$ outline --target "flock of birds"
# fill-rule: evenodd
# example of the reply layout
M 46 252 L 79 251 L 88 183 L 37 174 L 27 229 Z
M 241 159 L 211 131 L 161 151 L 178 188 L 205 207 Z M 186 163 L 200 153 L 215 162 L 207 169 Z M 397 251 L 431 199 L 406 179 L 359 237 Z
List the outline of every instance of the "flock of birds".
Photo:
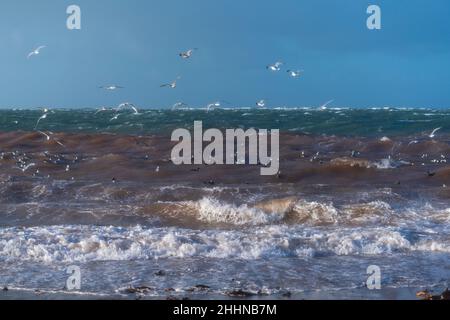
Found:
M 109 120 L 112 121 L 117 120 L 121 114 L 120 111 L 124 109 L 128 109 L 132 110 L 134 115 L 138 115 L 140 114 L 137 107 L 132 103 L 127 102 L 119 104 L 116 108 L 112 108 L 103 107 L 97 110 L 95 114 L 102 112 L 114 110 L 116 114 Z M 47 140 L 51 139 L 51 135 L 38 130 L 39 123 L 48 117 L 49 110 L 44 108 L 42 116 L 39 117 L 37 121 L 34 129 L 45 136 Z M 269 72 L 280 72 L 285 63 L 278 61 L 265 67 Z M 214 109 L 219 108 L 224 104 L 230 105 L 232 104 L 224 100 L 211 103 L 206 106 L 206 113 Z M 193 48 L 186 51 L 181 52 L 178 54 L 180 58 L 184 60 L 191 59 L 193 56 L 195 51 L 200 50 L 197 48 Z M 301 69 L 299 70 L 287 69 L 286 71 L 291 78 L 300 78 L 305 71 Z M 178 76 L 176 79 L 169 83 L 165 83 L 160 86 L 162 88 L 176 89 L 181 76 Z M 109 85 L 101 86 L 98 88 L 108 91 L 114 91 L 124 89 L 123 86 L 112 84 L 114 85 Z M 33 50 L 28 54 L 27 59 L 40 55 L 42 50 L 46 48 L 46 46 L 42 45 Z M 183 102 L 177 102 L 172 106 L 172 110 L 180 108 L 188 108 L 187 104 Z M 256 102 L 256 107 L 261 109 L 266 107 L 267 103 L 265 99 L 262 99 Z M 319 110 L 325 110 L 335 100 L 330 100 L 319 107 Z M 431 139 L 435 138 L 438 131 L 442 129 L 441 127 L 435 129 L 428 135 Z M 56 141 L 58 144 L 62 145 L 60 142 Z
M 100 112 L 114 110 L 117 112 L 109 121 L 117 120 L 120 115 L 118 111 L 124 108 L 132 109 L 135 115 L 139 114 L 137 107 L 131 103 L 127 102 L 121 104 L 114 109 L 110 109 L 103 107 L 97 110 L 96 114 Z M 210 103 L 206 105 L 205 110 L 208 112 L 214 109 L 220 108 L 223 104 L 230 105 L 232 104 L 223 100 Z M 186 60 L 192 58 L 195 51 L 200 50 L 197 48 L 193 48 L 182 52 L 178 54 L 181 59 Z M 267 66 L 266 69 L 272 72 L 277 72 L 281 71 L 284 64 L 283 62 L 278 61 L 273 64 Z M 176 89 L 181 76 L 178 76 L 176 79 L 169 83 L 165 83 L 159 86 L 162 88 Z M 114 91 L 126 88 L 119 85 L 111 84 L 113 85 L 104 85 L 97 88 L 109 91 Z M 28 59 L 40 55 L 42 50 L 46 48 L 46 46 L 42 45 L 31 51 L 27 57 Z M 295 78 L 300 78 L 305 70 L 296 70 L 288 69 L 287 72 L 290 77 Z M 172 110 L 180 108 L 189 108 L 188 104 L 181 102 L 177 102 L 172 106 Z M 256 102 L 256 107 L 262 109 L 267 106 L 267 102 L 265 99 L 261 99 Z M 40 121 L 47 118 L 47 112 L 46 112 L 37 120 L 35 131 Z M 327 108 L 325 107 L 334 101 L 330 100 L 319 108 Z

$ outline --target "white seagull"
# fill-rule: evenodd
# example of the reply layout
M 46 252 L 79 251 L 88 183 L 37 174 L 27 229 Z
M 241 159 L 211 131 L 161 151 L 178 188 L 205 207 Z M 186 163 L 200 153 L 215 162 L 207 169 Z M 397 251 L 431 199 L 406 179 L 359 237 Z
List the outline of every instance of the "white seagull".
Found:
M 50 141 L 51 137 L 50 135 L 53 135 L 53 133 L 49 132 L 49 134 L 47 134 L 44 132 L 38 130 L 37 132 L 45 136 L 47 141 Z M 61 142 L 54 138 L 52 139 L 59 145 L 63 147 L 65 147 L 65 145 L 61 143 Z
M 287 74 L 288 72 L 291 77 L 296 78 L 300 77 L 303 72 L 303 70 L 287 70 Z
M 111 85 L 107 86 L 101 86 L 98 88 L 103 89 L 109 91 L 114 91 L 118 89 L 123 89 L 124 87 L 116 85 Z
M 441 127 L 434 129 L 430 135 L 429 136 L 430 138 L 434 138 L 435 137 L 437 132 L 443 128 Z
M 262 108 L 264 108 L 266 106 L 266 102 L 265 100 L 261 100 L 256 103 L 257 107 Z
M 34 130 L 36 130 L 41 120 L 46 119 L 48 114 L 46 113 L 45 113 L 37 120 Z
M 192 56 L 194 51 L 199 49 L 195 48 L 192 48 L 194 49 L 190 49 L 184 52 L 179 53 L 179 56 L 184 59 L 188 59 Z
M 271 71 L 272 71 L 276 72 L 281 70 L 281 66 L 284 64 L 281 62 L 276 62 L 275 64 L 267 66 L 266 68 Z
M 164 87 L 168 87 L 172 89 L 175 89 L 177 86 L 177 82 L 180 78 L 181 80 L 181 77 L 177 77 L 177 79 L 173 81 L 174 82 L 168 84 L 164 84 L 160 86 L 161 88 Z
M 333 100 L 331 100 L 327 102 L 320 107 L 319 108 L 319 109 L 324 110 L 328 107 L 327 106 L 333 102 L 335 101 Z
M 138 115 L 139 114 L 138 110 L 132 103 L 126 102 L 121 104 L 117 107 L 116 111 L 117 113 L 120 109 L 129 107 L 130 108 L 133 110 L 135 115 Z
M 120 115 L 120 113 L 116 113 L 118 114 L 115 114 L 113 118 L 110 119 L 110 122 L 116 120 L 117 120 Z
M 174 110 L 178 108 L 186 108 L 189 106 L 186 103 L 182 102 L 178 102 L 174 104 L 171 109 Z
M 211 109 L 218 108 L 222 105 L 221 104 L 220 102 L 213 102 L 215 103 L 211 103 L 206 106 L 207 111 L 208 113 Z
M 27 59 L 29 59 L 33 56 L 35 55 L 39 55 L 41 50 L 47 47 L 45 46 L 39 46 L 39 47 L 35 49 L 31 52 L 28 54 Z
M 102 107 L 95 112 L 95 115 L 101 112 L 104 112 L 109 110 L 105 107 Z

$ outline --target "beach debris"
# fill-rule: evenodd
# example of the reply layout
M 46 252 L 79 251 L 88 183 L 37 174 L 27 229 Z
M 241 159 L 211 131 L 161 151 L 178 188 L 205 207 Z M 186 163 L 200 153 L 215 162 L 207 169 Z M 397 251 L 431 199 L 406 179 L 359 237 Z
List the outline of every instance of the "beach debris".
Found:
M 282 293 L 282 297 L 289 298 L 293 295 L 292 294 L 290 291 L 286 291 Z
M 164 270 L 160 270 L 156 272 L 153 274 L 156 276 L 166 276 L 166 272 Z
M 228 296 L 233 297 L 250 297 L 255 295 L 256 294 L 246 291 L 245 291 L 241 289 L 234 289 L 236 290 L 227 291 L 224 293 Z
M 169 296 L 165 299 L 169 301 L 180 301 L 180 300 L 184 301 L 191 300 L 187 297 L 181 297 L 181 298 L 173 296 Z
M 188 289 L 186 289 L 186 291 L 191 292 L 199 291 L 202 292 L 209 291 L 211 288 L 209 286 L 200 284 Z
M 151 292 L 155 291 L 155 289 L 151 287 L 143 286 L 139 286 L 141 287 L 130 287 L 124 290 L 125 293 L 130 294 L 147 294 Z
M 433 295 L 433 293 L 431 291 L 427 290 L 420 291 L 416 293 L 416 297 L 421 299 L 424 300 L 450 300 L 450 292 L 448 288 L 446 290 L 439 295 Z
M 200 290 L 206 290 L 211 288 L 209 286 L 200 284 L 201 285 L 197 285 L 194 287 Z

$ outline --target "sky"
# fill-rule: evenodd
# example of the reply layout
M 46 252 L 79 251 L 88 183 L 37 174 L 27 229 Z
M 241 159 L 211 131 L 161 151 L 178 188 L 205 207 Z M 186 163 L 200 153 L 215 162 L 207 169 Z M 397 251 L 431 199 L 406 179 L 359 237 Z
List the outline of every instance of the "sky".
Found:
M 266 99 L 268 106 L 319 106 L 332 99 L 335 107 L 419 107 L 450 108 L 450 0 L 354 0 L 350 1 L 332 0 L 128 0 L 1 0 L 0 10 L 0 108 L 37 107 L 54 107 L 67 108 L 113 106 L 126 101 L 143 108 L 165 108 L 179 101 L 201 107 L 218 100 L 225 100 L 236 106 L 254 106 L 259 99 Z M 382 13 L 382 30 L 370 30 L 366 27 L 367 7 L 372 4 L 379 5 Z M 74 3 L 81 8 L 81 30 L 68 30 L 66 8 Z M 191 60 L 182 60 L 177 54 L 190 48 L 198 48 Z M 265 67 L 279 60 L 285 63 L 281 72 L 269 72 Z M 304 69 L 303 77 L 296 79 L 288 77 L 286 69 Z M 108 92 L 97 87 L 111 84 L 125 86 L 123 90 Z M 47 45 L 40 55 L 27 59 L 27 54 L 39 45 Z M 181 76 L 176 89 L 160 88 L 161 84 L 173 81 L 177 76 Z

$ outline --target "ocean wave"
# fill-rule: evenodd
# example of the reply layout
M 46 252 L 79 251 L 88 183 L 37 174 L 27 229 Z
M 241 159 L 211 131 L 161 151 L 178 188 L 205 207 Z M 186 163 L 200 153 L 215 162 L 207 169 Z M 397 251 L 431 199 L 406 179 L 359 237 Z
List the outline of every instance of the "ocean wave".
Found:
M 221 202 L 215 199 L 205 197 L 194 204 L 197 210 L 199 220 L 210 223 L 227 223 L 235 225 L 257 225 L 268 224 L 281 221 L 284 216 L 284 212 L 276 210 L 273 210 L 269 212 L 265 212 L 262 210 L 254 207 L 252 208 L 246 204 L 239 206 Z
M 397 228 L 342 228 L 337 230 L 280 226 L 267 226 L 241 230 L 196 230 L 177 228 L 144 228 L 140 226 L 125 228 L 90 226 L 51 226 L 53 227 L 9 228 L 0 229 L 0 261 L 33 261 L 48 264 L 59 262 L 65 263 L 74 262 L 141 260 L 167 258 L 201 257 L 214 258 L 232 258 L 248 260 L 275 257 L 313 257 L 317 255 L 373 255 L 415 252 L 450 252 L 450 240 L 445 236 L 423 234 L 421 237 L 413 238 L 404 230 Z
M 259 201 L 253 204 L 247 204 L 237 205 L 210 197 L 205 197 L 198 201 L 183 202 L 175 204 L 170 202 L 166 205 L 171 209 L 163 211 L 166 214 L 174 214 L 178 216 L 189 214 L 195 219 L 202 222 L 213 225 L 218 224 L 223 225 L 242 226 L 255 226 L 276 224 L 299 225 L 307 225 L 316 226 L 333 224 L 352 225 L 389 221 L 396 214 L 389 204 L 379 200 L 366 203 L 362 203 L 350 204 L 338 207 L 331 202 L 309 201 L 292 197 Z

